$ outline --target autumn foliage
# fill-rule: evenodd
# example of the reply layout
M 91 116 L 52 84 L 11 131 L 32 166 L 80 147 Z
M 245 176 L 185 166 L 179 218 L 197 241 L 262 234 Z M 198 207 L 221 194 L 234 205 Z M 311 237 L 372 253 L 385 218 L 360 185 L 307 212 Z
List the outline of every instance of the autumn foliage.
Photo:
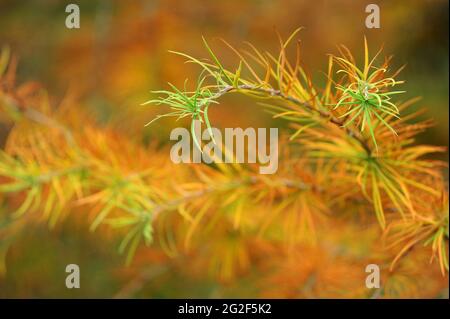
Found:
M 361 39 L 364 61 L 357 61 L 347 47 L 340 45 L 336 53 L 328 57 L 328 68 L 323 83 L 315 84 L 301 62 L 300 53 L 305 49 L 298 41 L 300 28 L 286 38 L 279 36 L 279 50 L 273 54 L 249 44 L 240 51 L 223 39 L 221 47 L 214 48 L 203 38 L 205 56 L 197 58 L 182 52 L 172 52 L 198 67 L 199 77 L 182 87 L 170 85 L 165 89 L 154 88 L 145 107 L 157 108 L 160 115 L 147 121 L 164 118 L 200 120 L 209 128 L 215 119 L 207 112 L 222 105 L 218 103 L 224 95 L 244 94 L 247 102 L 254 104 L 253 112 L 267 111 L 288 124 L 280 139 L 279 170 L 273 175 L 261 175 L 253 164 L 174 164 L 169 159 L 169 145 L 145 144 L 135 137 L 96 122 L 90 115 L 77 108 L 77 100 L 68 95 L 56 107 L 52 106 L 45 90 L 37 83 L 15 83 L 16 59 L 7 49 L 3 49 L 0 61 L 0 95 L 1 119 L 11 127 L 0 157 L 0 197 L 6 208 L 0 215 L 2 271 L 7 271 L 4 259 L 15 240 L 37 225 L 46 224 L 51 232 L 69 221 L 78 223 L 113 250 L 117 247 L 126 265 L 121 277 L 158 264 L 162 273 L 172 268 L 185 280 L 218 282 L 253 297 L 319 298 L 422 297 L 442 296 L 448 284 L 448 186 L 443 173 L 446 163 L 432 159 L 432 154 L 446 151 L 441 147 L 416 143 L 416 136 L 432 125 L 431 121 L 417 120 L 422 111 L 411 110 L 420 101 L 401 89 L 400 70 L 391 70 L 391 57 L 384 58 L 382 50 L 373 52 L 366 39 Z M 377 263 L 382 271 L 382 288 L 375 291 L 365 287 L 365 266 Z M 145 272 L 118 296 L 131 297 L 148 279 L 158 275 Z M 229 68 L 220 58 L 221 50 L 231 50 L 238 62 Z

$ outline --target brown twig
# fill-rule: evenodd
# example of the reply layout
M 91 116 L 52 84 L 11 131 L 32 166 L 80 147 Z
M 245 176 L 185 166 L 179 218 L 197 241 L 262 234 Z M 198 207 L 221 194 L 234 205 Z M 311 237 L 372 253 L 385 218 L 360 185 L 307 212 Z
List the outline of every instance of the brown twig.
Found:
M 345 121 L 338 118 L 329 112 L 315 108 L 310 104 L 306 102 L 300 100 L 294 97 L 285 94 L 279 90 L 272 89 L 268 88 L 264 88 L 251 85 L 240 85 L 236 87 L 234 86 L 226 86 L 221 90 L 211 97 L 211 99 L 217 99 L 226 94 L 233 91 L 245 90 L 257 92 L 266 94 L 272 96 L 279 97 L 285 100 L 295 104 L 299 106 L 307 108 L 309 111 L 317 113 L 323 118 L 327 119 L 332 123 L 345 131 L 347 135 L 355 139 L 364 149 L 369 156 L 372 152 L 367 142 L 364 138 L 359 132 L 355 131 L 350 128 L 343 126 Z

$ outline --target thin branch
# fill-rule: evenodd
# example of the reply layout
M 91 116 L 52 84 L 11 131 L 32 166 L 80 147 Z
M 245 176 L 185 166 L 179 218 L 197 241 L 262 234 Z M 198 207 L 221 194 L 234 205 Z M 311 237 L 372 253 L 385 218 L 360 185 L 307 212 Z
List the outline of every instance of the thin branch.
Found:
M 248 179 L 232 181 L 226 184 L 226 186 L 220 187 L 206 187 L 205 189 L 189 193 L 183 196 L 176 199 L 171 200 L 161 204 L 154 207 L 152 214 L 154 220 L 161 212 L 169 210 L 172 210 L 176 208 L 181 204 L 200 197 L 213 193 L 214 191 L 232 189 L 232 188 L 239 187 L 245 184 L 249 184 L 253 185 L 257 183 L 259 179 L 253 176 Z M 301 181 L 292 180 L 283 178 L 278 180 L 283 186 L 290 188 L 301 190 L 314 190 L 321 191 L 314 186 L 305 183 Z
M 355 131 L 348 127 L 344 127 L 344 121 L 336 117 L 329 112 L 315 108 L 311 104 L 302 101 L 292 96 L 284 94 L 279 90 L 264 88 L 256 86 L 250 85 L 240 85 L 236 87 L 231 86 L 227 86 L 222 89 L 210 98 L 213 99 L 217 99 L 230 92 L 242 90 L 254 91 L 255 92 L 264 93 L 268 95 L 278 97 L 302 107 L 306 108 L 312 112 L 316 112 L 323 118 L 327 119 L 332 123 L 345 131 L 347 135 L 357 140 L 359 144 L 363 147 L 367 154 L 370 155 L 372 151 L 363 136 L 359 132 Z

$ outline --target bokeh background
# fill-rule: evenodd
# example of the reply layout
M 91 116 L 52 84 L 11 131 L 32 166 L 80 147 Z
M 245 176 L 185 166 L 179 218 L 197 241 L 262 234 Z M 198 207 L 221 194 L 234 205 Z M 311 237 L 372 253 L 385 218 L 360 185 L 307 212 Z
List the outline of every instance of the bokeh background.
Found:
M 199 70 L 193 66 L 184 64 L 182 58 L 169 54 L 168 50 L 182 51 L 197 57 L 207 57 L 200 38 L 203 34 L 228 66 L 237 60 L 216 38 L 221 37 L 239 48 L 247 40 L 259 48 L 276 52 L 278 45 L 275 29 L 285 37 L 300 25 L 306 28 L 299 34 L 302 42 L 302 62 L 318 84 L 325 80 L 321 71 L 326 71 L 327 53 L 336 53 L 336 44 L 346 44 L 359 59 L 363 51 L 363 36 L 367 36 L 373 55 L 382 44 L 386 55 L 394 54 L 393 66 L 398 67 L 408 64 L 399 78 L 408 79 L 404 86 L 408 97 L 423 96 L 418 106 L 429 109 L 424 116 L 434 118 L 437 125 L 420 136 L 420 142 L 448 146 L 448 0 L 387 1 L 305 0 L 185 1 L 173 0 L 119 1 L 82 0 L 74 1 L 42 0 L 17 1 L 12 0 L 0 0 L 0 46 L 7 45 L 19 59 L 18 82 L 35 80 L 48 90 L 52 103 L 56 105 L 67 94 L 75 95 L 84 111 L 91 113 L 100 125 L 107 124 L 145 143 L 167 143 L 172 121 L 160 121 L 149 127 L 143 126 L 158 113 L 157 108 L 139 105 L 151 97 L 150 91 L 167 87 L 167 81 L 180 86 L 186 78 L 196 79 Z M 141 292 L 131 296 L 176 297 L 236 296 L 231 286 L 222 286 L 218 295 L 216 282 L 203 281 L 201 285 L 180 277 L 176 270 L 158 268 L 158 261 L 167 257 L 156 255 L 151 257 L 156 266 L 141 274 L 145 278 L 153 278 L 151 287 L 143 285 L 141 281 L 133 282 L 127 274 L 133 272 L 133 267 L 123 267 L 123 258 L 97 240 L 83 227 L 71 224 L 50 233 L 45 227 L 34 229 L 8 252 L 7 260 L 8 274 L 0 278 L 0 297 L 78 297 L 84 295 L 64 288 L 65 273 L 60 271 L 72 259 L 83 268 L 82 277 L 84 288 L 90 297 L 128 296 L 128 289 Z M 245 98 L 227 97 L 222 101 L 223 107 L 211 110 L 210 116 L 217 127 L 268 127 L 272 120 L 269 115 L 255 110 L 255 106 Z M 366 29 L 364 22 L 366 17 L 365 8 L 368 3 L 377 3 L 381 9 L 381 29 Z M 77 3 L 81 10 L 81 29 L 67 29 L 65 25 L 65 6 L 70 3 Z M 8 128 L 1 126 L 0 141 L 4 141 Z M 252 296 L 252 292 L 240 291 L 240 296 Z M 439 158 L 448 159 L 448 151 Z M 78 236 L 72 235 L 75 227 Z

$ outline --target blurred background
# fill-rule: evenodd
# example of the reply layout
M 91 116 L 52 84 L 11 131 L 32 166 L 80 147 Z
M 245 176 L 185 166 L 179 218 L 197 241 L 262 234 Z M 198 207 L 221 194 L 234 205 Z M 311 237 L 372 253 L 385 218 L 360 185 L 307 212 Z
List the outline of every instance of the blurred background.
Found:
M 398 79 L 407 79 L 404 88 L 408 97 L 423 96 L 417 106 L 429 109 L 425 116 L 434 119 L 437 125 L 420 136 L 420 142 L 448 146 L 448 0 L 384 1 L 307 0 L 186 1 L 172 0 L 118 1 L 83 0 L 71 1 L 45 0 L 0 0 L 0 46 L 8 45 L 19 59 L 18 82 L 33 80 L 45 86 L 55 106 L 68 93 L 77 95 L 80 106 L 93 115 L 100 125 L 107 123 L 117 129 L 146 143 L 153 141 L 165 144 L 173 124 L 171 120 L 157 122 L 149 128 L 143 126 L 159 112 L 157 108 L 139 105 L 152 97 L 150 91 L 167 87 L 167 81 L 181 86 L 186 77 L 195 80 L 199 70 L 167 50 L 174 50 L 184 52 L 196 57 L 207 57 L 201 38 L 205 37 L 227 66 L 234 66 L 236 58 L 217 38 L 223 38 L 236 47 L 242 47 L 244 41 L 251 41 L 257 48 L 277 52 L 278 44 L 275 30 L 285 37 L 300 25 L 306 28 L 299 34 L 302 42 L 302 63 L 319 85 L 327 66 L 327 53 L 337 53 L 336 45 L 345 43 L 360 60 L 363 50 L 363 36 L 367 36 L 372 55 L 384 44 L 384 55 L 394 54 L 393 69 L 408 64 Z M 124 289 L 123 257 L 93 241 L 88 234 L 76 238 L 62 235 L 67 229 L 50 232 L 44 227 L 28 234 L 29 239 L 39 236 L 39 242 L 22 238 L 8 257 L 8 276 L 0 279 L 0 297 L 70 297 L 79 294 L 63 287 L 65 274 L 57 271 L 71 259 L 82 260 L 83 277 L 92 278 L 85 283 L 91 297 L 110 297 Z M 223 107 L 211 109 L 210 117 L 217 127 L 268 127 L 272 120 L 266 113 L 255 111 L 255 105 L 240 97 L 227 97 L 222 101 Z M 153 297 L 200 297 L 211 291 L 214 284 L 206 282 L 201 287 L 181 280 L 164 281 L 164 275 L 176 279 L 177 271 L 161 273 L 157 267 L 144 276 L 158 276 L 151 291 Z M 67 29 L 65 25 L 65 6 L 70 3 L 79 4 L 81 12 L 81 29 Z M 364 22 L 366 17 L 365 8 L 368 3 L 377 3 L 381 10 L 381 29 L 366 29 Z M 148 257 L 156 263 L 165 257 L 156 255 Z M 47 282 L 61 282 L 61 287 L 41 284 Z M 0 132 L 2 142 L 8 132 L 3 127 Z M 449 159 L 447 151 L 440 159 Z M 80 235 L 87 231 L 79 228 Z M 252 293 L 242 292 L 243 297 Z

